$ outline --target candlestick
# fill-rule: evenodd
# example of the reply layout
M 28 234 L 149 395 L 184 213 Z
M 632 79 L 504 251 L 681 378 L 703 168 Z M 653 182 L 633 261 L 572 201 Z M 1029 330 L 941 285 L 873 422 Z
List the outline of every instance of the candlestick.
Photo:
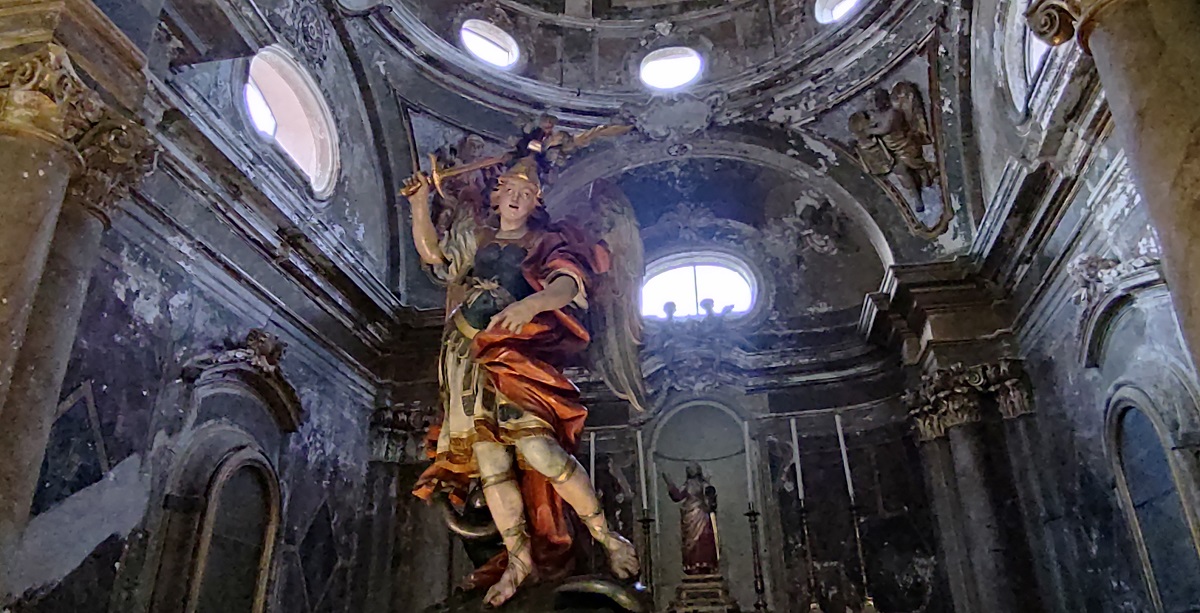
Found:
M 752 457 L 750 442 L 749 421 L 743 422 L 744 447 L 746 456 L 746 471 L 747 501 L 752 507 L 755 499 L 754 492 Z
M 636 439 L 638 458 L 639 479 L 641 482 L 641 496 L 642 508 L 645 510 L 649 508 L 648 499 L 648 491 L 647 476 L 645 470 L 645 463 L 643 439 L 641 430 L 636 430 Z
M 848 458 L 848 453 L 841 416 L 840 414 L 835 414 L 835 421 L 845 478 L 846 485 L 852 507 L 856 505 L 856 500 L 850 466 Z
M 764 613 L 769 611 L 765 596 L 765 579 L 760 550 L 760 536 L 758 522 L 760 514 L 751 502 L 746 515 L 749 521 L 751 533 L 752 559 L 756 600 L 754 606 L 754 611 Z
M 853 524 L 861 580 L 865 597 L 864 604 L 864 611 L 875 608 L 870 594 L 860 525 L 861 519 L 856 501 L 848 455 L 847 446 L 845 442 L 844 430 L 840 413 L 835 413 L 835 422 L 850 502 L 851 517 Z
M 789 419 L 792 445 L 793 462 L 795 469 L 795 479 L 797 488 L 798 498 L 802 504 L 805 500 L 805 490 L 802 473 L 799 445 L 799 440 L 797 428 L 796 418 L 793 417 Z
M 596 476 L 596 434 L 594 431 L 589 433 L 589 475 L 593 489 L 595 488 Z

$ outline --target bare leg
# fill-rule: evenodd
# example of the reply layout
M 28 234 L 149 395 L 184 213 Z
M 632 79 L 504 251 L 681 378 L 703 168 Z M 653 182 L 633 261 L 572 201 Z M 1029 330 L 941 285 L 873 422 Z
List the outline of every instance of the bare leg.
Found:
M 639 565 L 633 545 L 617 533 L 610 529 L 594 489 L 586 472 L 575 458 L 569 454 L 552 438 L 541 436 L 523 438 L 516 444 L 528 464 L 551 481 L 557 493 L 572 507 L 588 529 L 593 538 L 607 550 L 611 571 L 619 578 L 625 579 L 638 575 Z
M 524 513 L 524 503 L 512 469 L 512 458 L 507 448 L 497 443 L 481 442 L 473 446 L 475 457 L 479 465 L 485 498 L 494 521 L 501 534 L 508 553 L 508 565 L 498 582 L 488 590 L 484 600 L 489 606 L 496 607 L 509 600 L 515 593 L 518 587 L 532 572 L 532 560 Z

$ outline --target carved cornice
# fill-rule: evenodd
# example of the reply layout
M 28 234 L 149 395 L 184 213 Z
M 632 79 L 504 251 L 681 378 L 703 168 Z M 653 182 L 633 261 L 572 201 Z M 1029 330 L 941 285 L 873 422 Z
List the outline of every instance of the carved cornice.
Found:
M 425 451 L 425 440 L 430 428 L 436 418 L 437 406 L 418 402 L 404 404 L 386 404 L 375 409 L 371 419 L 371 461 L 397 464 L 418 463 L 426 460 Z
M 1055 46 L 1063 45 L 1074 38 L 1086 54 L 1091 54 L 1089 43 L 1091 34 L 1103 13 L 1124 0 L 1033 0 L 1026 13 L 1026 19 L 1034 34 L 1049 44 Z
M 925 442 L 944 437 L 955 427 L 980 422 L 984 417 L 984 399 L 990 397 L 995 399 L 1001 414 L 1006 420 L 1033 413 L 1033 405 L 1029 386 L 1020 362 L 1014 359 L 1002 358 L 996 362 L 967 367 L 960 363 L 936 370 L 923 376 L 920 385 L 903 396 L 919 440 Z
M 284 432 L 295 432 L 304 419 L 304 412 L 299 396 L 294 388 L 285 378 L 280 367 L 280 363 L 287 345 L 276 336 L 255 327 L 239 342 L 227 341 L 224 345 L 200 354 L 184 364 L 182 374 L 184 380 L 197 385 L 217 383 L 224 381 L 237 381 L 249 387 L 264 400 Z
M 964 259 L 924 264 L 890 266 L 879 291 L 867 295 L 860 315 L 859 332 L 867 340 L 882 346 L 899 349 L 903 363 L 910 365 L 921 363 L 931 351 L 940 345 L 950 346 L 996 338 L 1004 334 L 1011 320 L 1003 302 L 994 297 L 998 295 L 985 280 L 971 271 Z

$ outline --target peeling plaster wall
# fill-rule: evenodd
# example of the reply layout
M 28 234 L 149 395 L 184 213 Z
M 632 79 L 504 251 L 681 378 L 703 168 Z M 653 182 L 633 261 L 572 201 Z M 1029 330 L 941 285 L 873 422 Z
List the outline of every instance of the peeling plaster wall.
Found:
M 51 443 L 43 465 L 33 517 L 21 547 L 14 613 L 62 611 L 68 605 L 96 611 L 142 611 L 157 581 L 180 581 L 179 577 L 155 577 L 161 544 L 161 509 L 168 475 L 175 471 L 188 443 L 198 429 L 218 423 L 244 429 L 262 444 L 280 478 L 283 495 L 281 524 L 276 559 L 282 578 L 272 591 L 304 590 L 288 582 L 290 566 L 315 564 L 302 554 L 318 550 L 306 538 L 319 508 L 327 504 L 331 528 L 326 549 L 337 567 L 331 584 L 347 584 L 359 512 L 357 505 L 366 464 L 366 424 L 373 395 L 361 377 L 305 335 L 278 318 L 228 279 L 212 279 L 188 269 L 188 258 L 178 250 L 148 250 L 144 230 L 125 220 L 106 238 L 102 259 L 96 266 L 62 394 L 66 402 L 51 434 Z M 239 406 L 223 399 L 214 410 L 195 412 L 196 404 L 178 393 L 181 363 L 228 338 L 240 338 L 250 327 L 265 327 L 289 343 L 281 369 L 296 387 L 307 415 L 298 433 L 283 436 L 259 401 Z M 333 589 L 330 604 L 344 601 L 345 595 Z
M 1091 335 L 1104 338 L 1101 351 L 1090 367 L 1085 363 L 1081 345 L 1087 336 L 1083 320 L 1087 313 L 1081 287 L 1067 269 L 1080 256 L 1101 256 L 1129 263 L 1139 257 L 1158 257 L 1157 243 L 1146 212 L 1132 184 L 1123 155 L 1109 143 L 1096 143 L 1096 160 L 1082 172 L 1080 191 L 1066 208 L 1059 224 L 1037 247 L 1013 292 L 1027 314 L 1019 327 L 1022 355 L 1033 382 L 1037 415 L 1034 465 L 1041 467 L 1034 479 L 1041 482 L 1039 497 L 1046 508 L 1045 536 L 1050 548 L 1040 559 L 1059 578 L 1060 592 L 1041 595 L 1052 609 L 1112 612 L 1153 611 L 1129 519 L 1120 506 L 1105 407 L 1118 384 L 1143 388 L 1169 414 L 1192 415 L 1196 406 L 1185 399 L 1196 382 L 1164 284 L 1136 293 Z M 1160 581 L 1175 582 L 1173 567 L 1191 567 L 1184 561 L 1157 565 Z M 1141 525 L 1148 539 L 1164 527 L 1157 523 Z M 1168 454 L 1184 459 L 1186 452 L 1167 450 Z
M 175 70 L 167 78 L 199 112 L 191 118 L 244 174 L 256 180 L 258 188 L 344 266 L 356 267 L 390 287 L 397 287 L 394 246 L 393 186 L 385 183 L 384 164 L 376 147 L 377 127 L 372 125 L 353 63 L 361 60 L 344 50 L 332 17 L 314 0 L 260 0 L 255 3 L 276 35 L 278 41 L 314 79 L 330 110 L 337 133 L 340 165 L 332 195 L 325 199 L 315 199 L 309 180 L 279 147 L 259 134 L 250 121 L 243 94 L 249 67 L 249 58 L 209 62 Z M 280 121 L 298 120 L 281 116 Z

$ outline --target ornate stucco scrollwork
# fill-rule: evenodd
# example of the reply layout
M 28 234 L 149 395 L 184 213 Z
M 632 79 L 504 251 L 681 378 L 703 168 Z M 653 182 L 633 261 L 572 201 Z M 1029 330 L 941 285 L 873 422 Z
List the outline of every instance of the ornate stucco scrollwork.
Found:
M 1066 43 L 1074 38 L 1081 11 L 1079 0 L 1035 0 L 1030 3 L 1025 16 L 1032 33 L 1050 45 L 1058 46 Z
M 49 44 L 39 50 L 0 65 L 0 124 L 29 131 L 72 145 L 82 164 L 68 187 L 69 197 L 84 206 L 108 226 L 115 203 L 126 197 L 139 180 L 154 168 L 158 148 L 146 129 L 134 121 L 122 116 L 103 102 L 98 94 L 87 87 L 76 73 L 66 50 L 56 44 Z
M 904 398 L 919 439 L 925 442 L 946 436 L 949 430 L 958 426 L 978 422 L 983 419 L 982 404 L 983 394 L 989 391 L 988 365 L 967 367 L 960 363 L 955 363 L 946 368 L 938 369 L 924 376 L 918 389 L 908 391 Z
M 265 401 L 284 432 L 295 432 L 304 419 L 304 412 L 298 393 L 283 375 L 280 365 L 287 344 L 276 336 L 261 329 L 253 328 L 242 341 L 227 340 L 223 345 L 198 355 L 184 364 L 182 374 L 184 380 L 197 385 L 227 381 L 240 382 L 254 391 Z
M 37 51 L 0 64 L 0 123 L 41 132 L 74 144 L 92 129 L 93 125 L 104 117 L 105 106 L 98 95 L 87 87 L 76 73 L 65 49 L 55 44 L 49 44 Z
M 157 144 L 144 128 L 132 121 L 109 111 L 104 119 L 95 125 L 78 140 L 77 148 L 84 161 L 83 171 L 73 178 L 68 187 L 68 198 L 83 206 L 108 227 L 117 203 L 127 197 L 140 180 L 154 170 L 159 152 Z
M 1020 361 L 1008 358 L 1004 358 L 992 364 L 985 365 L 985 372 L 988 382 L 988 391 L 994 395 L 1001 415 L 1005 419 L 1013 419 L 1033 413 L 1034 408 L 1030 386 Z
M 1026 13 L 1026 20 L 1034 34 L 1050 45 L 1057 46 L 1065 44 L 1073 38 L 1077 40 L 1084 52 L 1090 54 L 1089 40 L 1090 35 L 1102 13 L 1123 0 L 1032 0 Z

